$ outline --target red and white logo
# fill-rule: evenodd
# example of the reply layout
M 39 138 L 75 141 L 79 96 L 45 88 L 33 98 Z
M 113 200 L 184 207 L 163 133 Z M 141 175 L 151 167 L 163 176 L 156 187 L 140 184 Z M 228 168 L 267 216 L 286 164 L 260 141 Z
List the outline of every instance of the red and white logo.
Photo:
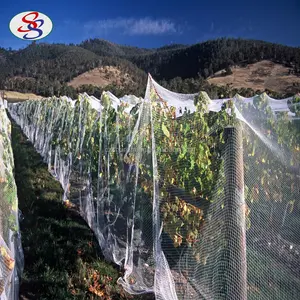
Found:
M 20 13 L 12 18 L 9 25 L 11 32 L 17 37 L 24 40 L 38 40 L 43 38 L 50 34 L 53 28 L 53 24 L 50 18 L 44 14 L 36 11 L 29 11 Z

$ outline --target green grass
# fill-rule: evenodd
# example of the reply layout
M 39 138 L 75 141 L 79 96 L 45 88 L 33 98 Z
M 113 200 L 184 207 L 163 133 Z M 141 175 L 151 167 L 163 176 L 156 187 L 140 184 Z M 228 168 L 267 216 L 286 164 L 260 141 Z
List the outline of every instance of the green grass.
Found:
M 297 298 L 300 293 L 300 279 L 293 275 L 290 269 L 262 251 L 255 251 L 249 248 L 247 252 L 248 283 L 253 287 L 256 287 L 256 291 L 248 293 L 248 300 L 264 299 L 285 300 L 299 299 Z
M 155 299 L 152 295 L 143 295 L 139 297 L 134 297 L 126 294 L 116 281 L 123 274 L 113 265 L 103 260 L 98 243 L 92 232 L 77 211 L 65 207 L 61 202 L 63 192 L 59 183 L 51 176 L 41 158 L 16 124 L 12 123 L 12 141 L 15 163 L 15 178 L 18 190 L 19 207 L 23 214 L 24 219 L 20 224 L 25 261 L 24 273 L 21 280 L 20 293 L 20 299 L 36 299 L 40 300 L 47 299 L 63 300 L 78 299 Z

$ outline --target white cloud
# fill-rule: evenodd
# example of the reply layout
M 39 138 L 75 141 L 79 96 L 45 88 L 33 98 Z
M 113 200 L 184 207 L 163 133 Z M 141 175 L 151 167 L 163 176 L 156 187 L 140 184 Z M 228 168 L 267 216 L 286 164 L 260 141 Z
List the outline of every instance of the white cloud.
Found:
M 97 35 L 101 35 L 111 33 L 112 31 L 121 30 L 121 33 L 127 35 L 154 35 L 171 34 L 180 33 L 179 28 L 172 21 L 165 19 L 159 19 L 155 20 L 150 18 L 143 18 L 139 19 L 129 18 L 118 18 L 114 19 L 110 19 L 95 21 L 91 21 L 83 25 L 88 34 Z

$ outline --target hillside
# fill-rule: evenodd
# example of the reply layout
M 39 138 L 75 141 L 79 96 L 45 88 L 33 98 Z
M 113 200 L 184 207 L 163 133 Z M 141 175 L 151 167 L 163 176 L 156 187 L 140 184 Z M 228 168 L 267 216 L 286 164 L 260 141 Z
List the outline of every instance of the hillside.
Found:
M 32 93 L 22 93 L 14 91 L 5 91 L 5 98 L 10 102 L 18 102 L 28 100 L 28 99 L 33 100 L 38 100 L 42 98 L 41 96 L 36 95 Z
M 116 44 L 109 41 L 98 39 L 90 39 L 85 41 L 78 45 L 78 46 L 88 50 L 100 56 L 129 57 L 137 55 L 142 55 L 149 54 L 155 52 L 155 49 L 148 49 L 129 46 L 125 46 Z
M 181 44 L 176 44 L 168 45 L 158 48 L 147 49 L 130 46 L 119 45 L 106 40 L 96 39 L 90 39 L 85 41 L 78 45 L 79 46 L 101 56 L 115 56 L 128 58 L 131 61 L 132 57 L 149 55 L 155 53 L 161 52 L 167 50 L 171 50 L 184 49 L 189 46 Z
M 209 92 L 213 90 L 212 97 L 224 94 L 224 89 L 220 90 L 217 86 L 224 86 L 230 83 L 233 88 L 248 90 L 248 95 L 258 90 L 268 89 L 278 93 L 292 93 L 298 90 L 300 67 L 300 48 L 291 47 L 260 41 L 222 38 L 193 45 L 169 45 L 155 49 L 145 49 L 136 47 L 119 45 L 99 39 L 90 39 L 78 45 L 33 43 L 24 49 L 14 51 L 0 48 L 0 89 L 29 92 L 44 96 L 60 95 L 65 94 L 75 98 L 78 92 L 88 92 L 97 96 L 101 95 L 103 89 L 110 90 L 118 96 L 131 93 L 141 97 L 144 93 L 148 72 L 157 80 L 166 87 L 179 92 L 193 92 L 201 89 Z M 253 75 L 254 69 L 243 67 L 267 60 L 273 64 L 269 71 L 259 75 Z M 231 77 L 210 78 L 217 72 L 236 65 Z M 281 84 L 275 84 L 279 80 Z
M 102 67 L 96 68 L 79 75 L 71 80 L 68 85 L 78 89 L 82 85 L 88 85 L 90 84 L 94 86 L 101 87 L 105 87 L 112 84 L 119 86 L 123 88 L 127 85 L 136 85 L 136 84 L 130 74 L 125 72 L 122 72 L 119 68 L 111 66 L 106 66 Z
M 241 88 L 249 88 L 255 90 L 262 90 L 260 91 L 269 90 L 274 91 L 280 93 L 296 93 L 300 91 L 300 77 L 292 74 L 292 69 L 276 63 L 265 60 L 249 65 L 245 67 L 241 67 L 237 66 L 232 68 L 232 74 L 230 75 L 222 76 L 222 72 L 219 72 L 207 80 L 209 83 L 214 85 L 221 86 L 228 85 L 234 88 L 240 89 Z
M 88 50 L 78 46 L 73 45 L 53 44 L 40 44 L 32 43 L 31 45 L 18 51 L 11 51 L 3 50 L 0 54 L 0 75 L 0 88 L 7 90 L 15 90 L 21 92 L 32 92 L 39 95 L 48 96 L 66 94 L 76 98 L 76 90 L 66 84 L 77 76 L 95 68 L 109 66 L 116 67 L 123 73 L 128 73 L 137 86 L 141 86 L 146 84 L 146 73 L 141 70 L 129 61 L 118 57 L 100 56 Z M 138 94 L 139 90 L 132 90 Z
M 178 76 L 184 79 L 189 78 L 195 78 L 199 76 L 207 78 L 216 72 L 232 65 L 238 65 L 240 66 L 254 63 L 263 60 L 270 60 L 285 65 L 292 68 L 294 73 L 300 73 L 300 48 L 290 47 L 261 41 L 223 38 L 184 47 L 166 49 L 163 51 L 156 51 L 147 55 L 140 55 L 129 58 L 139 67 L 145 71 L 151 73 L 155 78 L 169 80 Z

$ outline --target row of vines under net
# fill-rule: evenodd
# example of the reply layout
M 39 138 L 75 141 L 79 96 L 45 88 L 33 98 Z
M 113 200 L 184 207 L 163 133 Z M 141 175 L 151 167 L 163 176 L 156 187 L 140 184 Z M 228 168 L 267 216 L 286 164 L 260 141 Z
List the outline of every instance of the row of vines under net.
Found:
M 7 103 L 3 101 L 0 96 L 0 299 L 2 300 L 19 299 L 19 279 L 23 266 L 23 255 L 19 230 L 17 189 L 14 178 L 14 165 L 13 154 L 11 144 L 11 124 L 5 110 Z
M 204 92 L 191 95 L 178 94 L 167 90 L 160 86 L 149 76 L 145 98 L 127 97 L 120 99 L 105 91 L 100 100 L 84 94 L 74 101 L 65 97 L 23 102 L 9 105 L 10 114 L 19 125 L 48 165 L 49 170 L 60 182 L 64 190 L 64 201 L 69 201 L 80 208 L 81 214 L 95 233 L 106 259 L 124 267 L 125 272 L 118 282 L 131 294 L 155 293 L 156 299 L 298 299 L 300 292 L 300 188 L 299 176 L 300 140 L 298 98 L 275 100 L 264 94 L 249 98 L 238 96 L 228 99 L 211 100 Z

